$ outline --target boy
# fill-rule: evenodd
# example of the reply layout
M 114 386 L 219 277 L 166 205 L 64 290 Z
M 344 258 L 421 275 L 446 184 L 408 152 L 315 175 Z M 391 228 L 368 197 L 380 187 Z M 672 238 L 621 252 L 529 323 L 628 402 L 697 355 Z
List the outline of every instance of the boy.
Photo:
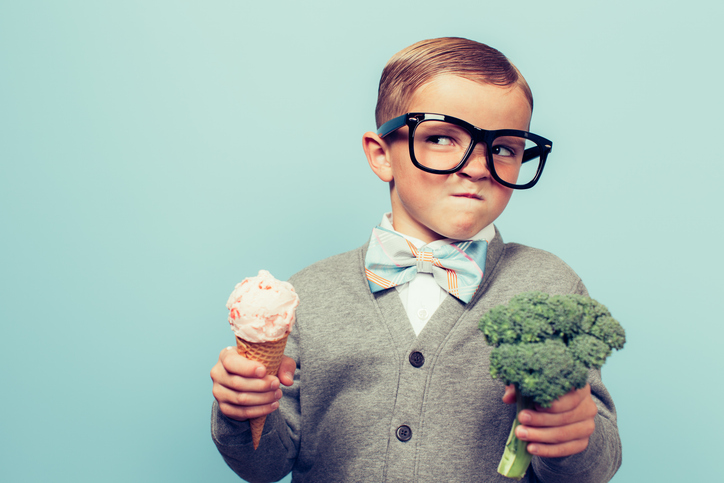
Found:
M 213 439 L 230 467 L 248 481 L 276 481 L 292 470 L 294 481 L 432 481 L 436 482 L 509 481 L 496 471 L 516 410 L 514 389 L 491 379 L 488 370 L 489 349 L 476 326 L 483 313 L 523 291 L 587 294 L 582 282 L 568 266 L 549 253 L 515 244 L 505 244 L 492 222 L 502 213 L 514 189 L 530 188 L 539 178 L 552 142 L 528 132 L 533 105 L 529 87 L 515 67 L 495 49 L 466 39 L 445 38 L 419 42 L 393 56 L 383 71 L 376 112 L 378 132 L 364 134 L 362 144 L 371 168 L 382 181 L 389 183 L 392 209 L 362 248 L 316 263 L 290 278 L 302 300 L 278 378 L 266 375 L 263 366 L 240 357 L 234 350 L 223 350 L 210 374 L 214 382 Z M 562 396 L 551 408 L 521 412 L 517 437 L 527 441 L 534 459 L 524 481 L 597 482 L 609 481 L 620 464 L 621 452 L 613 404 L 596 371 L 591 371 L 587 387 Z M 260 446 L 254 452 L 247 419 L 268 414 Z

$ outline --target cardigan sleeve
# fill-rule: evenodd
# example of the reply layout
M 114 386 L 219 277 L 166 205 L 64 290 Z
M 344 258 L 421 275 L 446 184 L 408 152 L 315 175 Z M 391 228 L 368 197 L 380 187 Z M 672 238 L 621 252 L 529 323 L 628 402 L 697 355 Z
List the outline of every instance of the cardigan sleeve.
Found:
M 237 475 L 251 483 L 272 482 L 279 481 L 291 471 L 297 457 L 299 445 L 299 427 L 301 418 L 299 408 L 300 367 L 298 355 L 298 330 L 292 330 L 284 353 L 298 362 L 294 378 L 294 383 L 291 387 L 281 386 L 283 394 L 280 404 L 280 408 L 267 416 L 259 446 L 254 451 L 249 421 L 237 421 L 227 417 L 220 412 L 217 401 L 213 402 L 211 422 L 212 438 L 224 460 Z
M 589 380 L 593 398 L 598 408 L 598 414 L 595 420 L 596 429 L 589 439 L 589 444 L 585 451 L 578 454 L 560 458 L 548 458 L 534 457 L 532 461 L 532 467 L 539 480 L 543 482 L 568 483 L 597 483 L 609 481 L 620 467 L 622 459 L 622 449 L 616 421 L 616 411 L 612 398 L 602 383 L 600 371 L 592 369 L 589 373 Z
M 606 482 L 611 480 L 621 465 L 622 457 L 622 449 L 616 419 L 616 410 L 612 399 L 602 381 L 600 370 L 590 369 L 588 380 L 591 386 L 591 394 L 598 408 L 598 414 L 595 419 L 595 430 L 589 439 L 588 447 L 582 452 L 578 454 L 560 458 L 550 458 L 534 457 L 531 463 L 534 473 L 541 482 L 562 483 L 595 483 Z M 569 293 L 589 296 L 588 291 L 579 278 Z

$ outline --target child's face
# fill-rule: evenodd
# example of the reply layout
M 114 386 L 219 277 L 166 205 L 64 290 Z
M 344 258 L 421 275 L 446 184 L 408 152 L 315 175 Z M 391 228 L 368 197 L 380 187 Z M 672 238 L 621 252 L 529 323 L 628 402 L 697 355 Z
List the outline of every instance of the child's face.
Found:
M 380 170 L 373 168 L 380 178 L 391 183 L 391 199 L 394 229 L 428 243 L 441 238 L 468 239 L 491 223 L 502 213 L 514 191 L 497 183 L 488 171 L 483 145 L 478 145 L 463 169 L 452 174 L 442 175 L 424 172 L 413 165 L 409 153 L 407 127 L 402 127 L 397 136 L 382 140 L 386 157 L 386 165 Z M 478 83 L 458 76 L 447 75 L 438 77 L 416 90 L 407 112 L 437 113 L 457 117 L 485 130 L 510 129 L 528 131 L 531 117 L 531 108 L 523 92 L 517 87 L 501 87 Z

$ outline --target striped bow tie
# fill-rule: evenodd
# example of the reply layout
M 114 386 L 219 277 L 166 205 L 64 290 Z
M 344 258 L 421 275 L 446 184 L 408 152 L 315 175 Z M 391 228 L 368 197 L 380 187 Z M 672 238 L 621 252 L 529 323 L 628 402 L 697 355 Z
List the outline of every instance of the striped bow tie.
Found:
M 438 284 L 451 295 L 466 303 L 470 302 L 481 282 L 483 277 L 488 244 L 486 240 L 456 242 L 432 249 L 426 245 L 418 249 L 403 236 L 378 226 L 373 230 L 365 260 L 366 274 L 370 288 L 373 293 L 406 283 L 414 279 L 417 273 L 431 273 Z

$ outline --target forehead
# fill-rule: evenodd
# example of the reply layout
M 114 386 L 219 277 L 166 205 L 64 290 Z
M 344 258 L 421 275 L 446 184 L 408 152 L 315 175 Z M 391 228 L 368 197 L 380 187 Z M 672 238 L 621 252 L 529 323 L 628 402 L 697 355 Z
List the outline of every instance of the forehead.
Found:
M 478 127 L 489 130 L 502 129 L 510 129 L 529 130 L 531 115 L 531 107 L 522 89 L 516 85 L 508 87 L 502 87 L 477 82 L 454 75 L 441 75 L 418 88 L 411 97 L 407 112 L 422 112 L 444 114 L 462 119 Z

